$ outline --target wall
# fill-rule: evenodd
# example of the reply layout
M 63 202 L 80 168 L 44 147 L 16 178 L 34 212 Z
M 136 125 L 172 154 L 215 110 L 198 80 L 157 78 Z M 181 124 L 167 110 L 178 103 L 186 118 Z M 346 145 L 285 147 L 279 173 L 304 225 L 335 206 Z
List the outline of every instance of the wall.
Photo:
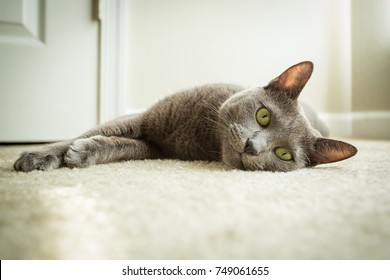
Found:
M 363 0 L 354 0 L 352 3 L 352 86 L 353 94 L 352 98 L 353 122 L 353 134 L 360 137 L 383 138 L 390 139 L 390 131 L 389 127 L 390 119 L 390 1 L 386 0 L 367 1 Z
M 332 127 L 333 135 L 350 136 L 356 134 L 362 108 L 367 108 L 359 95 L 366 96 L 367 91 L 362 89 L 354 96 L 358 83 L 365 83 L 355 70 L 371 67 L 369 58 L 361 60 L 362 52 L 369 43 L 361 44 L 362 50 L 352 47 L 351 42 L 356 43 L 359 25 L 363 12 L 372 1 L 358 1 L 340 0 L 323 1 L 319 0 L 274 1 L 246 0 L 238 1 L 216 0 L 212 1 L 204 0 L 129 0 L 129 94 L 126 102 L 129 112 L 147 108 L 157 100 L 179 89 L 210 82 L 229 82 L 248 86 L 265 85 L 289 66 L 304 60 L 312 60 L 315 66 L 313 75 L 300 97 L 317 110 Z M 355 68 L 352 76 L 352 66 L 360 63 L 361 67 Z M 381 88 L 385 89 L 388 81 L 383 85 L 383 71 Z M 379 56 L 379 63 L 383 63 L 384 56 Z M 365 76 L 364 71 L 360 70 L 360 76 Z M 384 18 L 374 23 L 379 25 Z M 353 115 L 354 111 L 358 110 L 359 114 Z M 353 29 L 350 23 L 357 24 Z M 387 1 L 381 0 L 382 6 Z

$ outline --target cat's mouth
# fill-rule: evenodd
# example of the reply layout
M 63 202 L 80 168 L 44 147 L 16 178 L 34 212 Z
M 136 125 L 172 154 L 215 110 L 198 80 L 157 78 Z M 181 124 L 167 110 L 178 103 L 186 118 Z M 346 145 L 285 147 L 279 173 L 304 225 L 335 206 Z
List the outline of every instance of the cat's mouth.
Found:
M 245 170 L 244 164 L 242 160 L 242 153 L 236 150 L 234 146 L 230 144 L 229 145 L 225 145 L 222 150 L 222 161 L 229 166 L 235 169 Z
M 247 170 L 244 164 L 243 160 L 242 156 L 243 158 L 243 154 L 241 153 L 239 153 L 239 157 L 240 157 L 239 161 L 237 163 L 238 168 L 237 166 L 237 168 L 241 170 Z
M 262 159 L 263 152 L 261 148 L 257 147 L 257 148 L 250 144 L 248 140 L 246 141 L 242 141 L 243 137 L 241 137 L 229 143 L 230 149 L 230 158 L 231 160 L 230 165 L 238 169 L 248 171 L 253 171 L 266 170 L 265 162 Z
M 265 165 L 260 161 L 259 160 L 257 156 L 251 155 L 247 153 L 242 153 L 241 156 L 241 162 L 242 170 L 251 171 L 261 171 L 265 170 Z
M 259 154 L 255 154 L 249 153 L 244 149 L 240 149 L 240 151 L 239 151 L 233 147 L 232 147 L 234 150 L 235 155 L 236 153 L 234 166 L 238 169 L 248 171 L 255 171 L 266 170 L 266 167 L 263 161 L 259 160 L 259 156 L 262 155 L 260 151 Z
M 246 151 L 239 151 L 234 147 L 231 145 L 228 153 L 224 155 L 223 161 L 228 165 L 236 169 L 248 171 L 246 170 L 257 170 L 252 167 L 251 161 L 252 163 L 254 160 L 253 158 L 251 159 L 249 158 L 253 157 L 244 152 Z

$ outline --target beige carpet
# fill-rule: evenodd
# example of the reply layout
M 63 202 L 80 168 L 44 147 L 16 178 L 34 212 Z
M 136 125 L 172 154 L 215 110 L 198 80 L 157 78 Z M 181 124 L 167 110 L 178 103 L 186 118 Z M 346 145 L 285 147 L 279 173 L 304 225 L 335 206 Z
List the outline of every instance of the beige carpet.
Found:
M 349 140 L 360 150 L 356 157 L 345 161 L 287 173 L 251 172 L 231 170 L 220 163 L 196 162 L 185 162 L 170 160 L 131 161 L 71 170 L 66 168 L 47 172 L 16 173 L 12 169 L 13 162 L 21 152 L 30 147 L 22 146 L 0 146 L 0 259 L 7 259 L 350 259 L 390 259 L 390 141 L 375 141 Z

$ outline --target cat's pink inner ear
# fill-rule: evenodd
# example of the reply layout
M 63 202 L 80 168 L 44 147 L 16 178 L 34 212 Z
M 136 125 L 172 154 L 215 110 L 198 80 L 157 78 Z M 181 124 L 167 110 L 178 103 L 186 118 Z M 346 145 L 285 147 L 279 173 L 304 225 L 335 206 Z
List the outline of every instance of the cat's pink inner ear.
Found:
M 292 66 L 286 70 L 279 76 L 270 82 L 266 87 L 275 91 L 281 91 L 289 95 L 291 98 L 296 99 L 309 79 L 313 71 L 313 63 L 309 61 L 305 61 Z
M 313 150 L 309 156 L 310 161 L 310 165 L 312 166 L 320 164 L 329 163 L 340 161 L 349 158 L 353 156 L 357 153 L 357 149 L 353 145 L 341 141 L 323 138 L 318 138 L 314 145 Z

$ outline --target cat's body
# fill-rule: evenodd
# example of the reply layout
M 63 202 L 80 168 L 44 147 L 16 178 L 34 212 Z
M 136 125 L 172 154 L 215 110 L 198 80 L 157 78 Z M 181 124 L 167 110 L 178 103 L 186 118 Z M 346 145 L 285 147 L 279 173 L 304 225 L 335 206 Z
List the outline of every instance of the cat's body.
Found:
M 140 159 L 171 158 L 186 160 L 221 160 L 232 167 L 247 170 L 260 170 L 285 171 L 344 159 L 356 154 L 356 148 L 346 143 L 324 138 L 327 130 L 311 111 L 307 109 L 309 120 L 303 112 L 297 101 L 297 97 L 311 75 L 313 65 L 309 62 L 304 62 L 291 67 L 267 86 L 248 89 L 233 85 L 220 84 L 204 86 L 182 91 L 160 101 L 143 113 L 125 116 L 100 126 L 73 140 L 51 144 L 38 151 L 23 153 L 13 166 L 17 171 L 48 170 L 64 166 L 73 167 L 85 167 L 95 164 L 131 159 L 135 160 Z

